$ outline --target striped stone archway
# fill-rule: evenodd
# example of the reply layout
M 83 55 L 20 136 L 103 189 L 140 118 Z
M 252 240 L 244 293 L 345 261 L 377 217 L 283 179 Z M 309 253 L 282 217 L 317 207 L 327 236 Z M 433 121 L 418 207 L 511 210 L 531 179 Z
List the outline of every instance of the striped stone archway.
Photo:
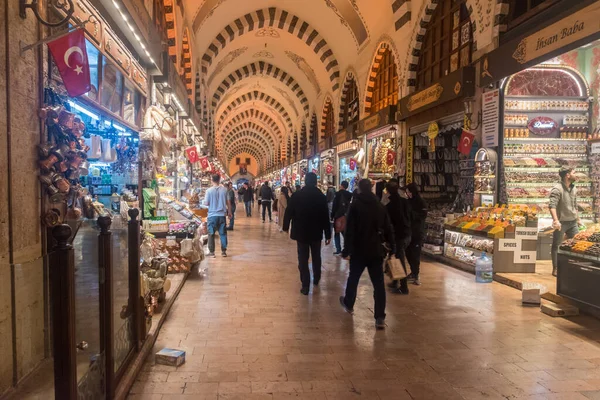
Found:
M 202 72 L 206 74 L 213 61 L 226 46 L 237 38 L 249 32 L 256 31 L 258 36 L 279 35 L 279 31 L 286 31 L 304 41 L 320 59 L 329 75 L 333 93 L 339 89 L 339 79 L 340 75 L 338 62 L 331 48 L 323 36 L 306 21 L 290 12 L 275 7 L 271 7 L 254 11 L 236 19 L 224 28 L 215 38 L 209 46 L 202 58 Z

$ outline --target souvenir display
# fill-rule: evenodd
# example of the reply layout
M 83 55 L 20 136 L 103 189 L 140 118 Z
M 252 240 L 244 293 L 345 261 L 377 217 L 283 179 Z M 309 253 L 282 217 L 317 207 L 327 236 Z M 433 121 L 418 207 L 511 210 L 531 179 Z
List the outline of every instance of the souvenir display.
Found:
M 396 170 L 396 142 L 395 131 L 391 131 L 388 133 L 372 138 L 367 138 L 367 157 L 369 174 L 374 177 L 391 177 Z

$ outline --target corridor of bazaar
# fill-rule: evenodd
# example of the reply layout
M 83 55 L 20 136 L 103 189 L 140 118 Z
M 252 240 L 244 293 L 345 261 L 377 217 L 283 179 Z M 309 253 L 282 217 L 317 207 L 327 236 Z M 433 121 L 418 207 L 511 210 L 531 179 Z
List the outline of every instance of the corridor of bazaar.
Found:
M 244 399 L 530 399 L 600 400 L 600 4 L 600 0 L 83 0 L 46 1 L 0 0 L 0 353 L 0 399 Z

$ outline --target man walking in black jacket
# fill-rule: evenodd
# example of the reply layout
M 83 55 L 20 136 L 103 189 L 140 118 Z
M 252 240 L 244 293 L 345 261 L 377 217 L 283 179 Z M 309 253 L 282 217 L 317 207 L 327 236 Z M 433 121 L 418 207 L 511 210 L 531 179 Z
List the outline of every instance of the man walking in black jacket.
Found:
M 401 197 L 399 193 L 399 186 L 397 182 L 390 180 L 385 188 L 389 194 L 389 201 L 386 207 L 394 232 L 396 244 L 396 256 L 400 261 L 406 273 L 407 272 L 406 259 L 406 251 L 411 239 L 411 211 L 409 201 L 405 198 Z M 408 278 L 393 281 L 390 286 L 397 293 L 405 295 L 409 295 Z
M 309 255 L 312 255 L 313 279 L 314 285 L 318 285 L 321 277 L 321 242 L 324 234 L 327 246 L 331 242 L 331 231 L 327 201 L 325 196 L 317 187 L 317 176 L 313 173 L 308 173 L 305 178 L 305 187 L 290 198 L 285 214 L 283 229 L 287 233 L 292 222 L 291 240 L 297 240 L 297 246 L 300 277 L 302 285 L 301 294 L 309 295 L 310 285 Z
M 245 205 L 245 209 L 247 217 L 251 217 L 252 215 L 252 204 L 254 197 L 254 190 L 249 186 L 248 182 L 245 182 L 239 192 Z
M 336 251 L 333 255 L 338 255 L 342 253 L 341 241 L 341 237 L 344 233 L 345 227 L 342 218 L 345 220 L 348 209 L 353 195 L 347 190 L 349 186 L 348 181 L 343 181 L 340 186 L 340 190 L 335 195 L 332 207 L 331 218 L 334 222 L 334 228 L 335 232 L 334 237 L 334 242 Z M 337 228 L 341 225 L 341 230 Z
M 268 181 L 265 181 L 261 188 L 260 194 L 261 192 L 262 214 L 262 219 L 264 224 L 266 216 L 266 212 L 268 209 L 269 221 L 272 222 L 272 216 L 271 205 L 274 195 Z
M 359 194 L 355 196 L 348 213 L 343 258 L 350 256 L 350 271 L 344 296 L 340 296 L 340 302 L 347 312 L 352 313 L 356 298 L 358 285 L 363 271 L 367 268 L 374 290 L 374 314 L 377 329 L 385 329 L 385 315 L 386 298 L 383 267 L 383 262 L 387 252 L 382 244 L 386 243 L 391 246 L 391 253 L 395 253 L 395 238 L 388 214 L 379 200 L 372 192 L 372 185 L 369 179 L 364 179 L 359 182 Z

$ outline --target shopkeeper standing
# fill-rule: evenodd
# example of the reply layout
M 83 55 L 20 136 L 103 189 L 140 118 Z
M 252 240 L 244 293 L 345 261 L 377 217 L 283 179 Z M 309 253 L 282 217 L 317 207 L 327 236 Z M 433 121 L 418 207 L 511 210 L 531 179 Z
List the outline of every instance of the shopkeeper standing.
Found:
M 551 250 L 553 269 L 552 275 L 557 276 L 557 255 L 558 249 L 565 236 L 571 240 L 577 233 L 580 222 L 577 209 L 577 193 L 575 183 L 578 177 L 571 167 L 561 167 L 559 173 L 560 179 L 560 183 L 553 187 L 550 194 L 550 200 L 549 207 L 553 222 L 552 227 L 555 229 L 553 233 L 553 240 Z

